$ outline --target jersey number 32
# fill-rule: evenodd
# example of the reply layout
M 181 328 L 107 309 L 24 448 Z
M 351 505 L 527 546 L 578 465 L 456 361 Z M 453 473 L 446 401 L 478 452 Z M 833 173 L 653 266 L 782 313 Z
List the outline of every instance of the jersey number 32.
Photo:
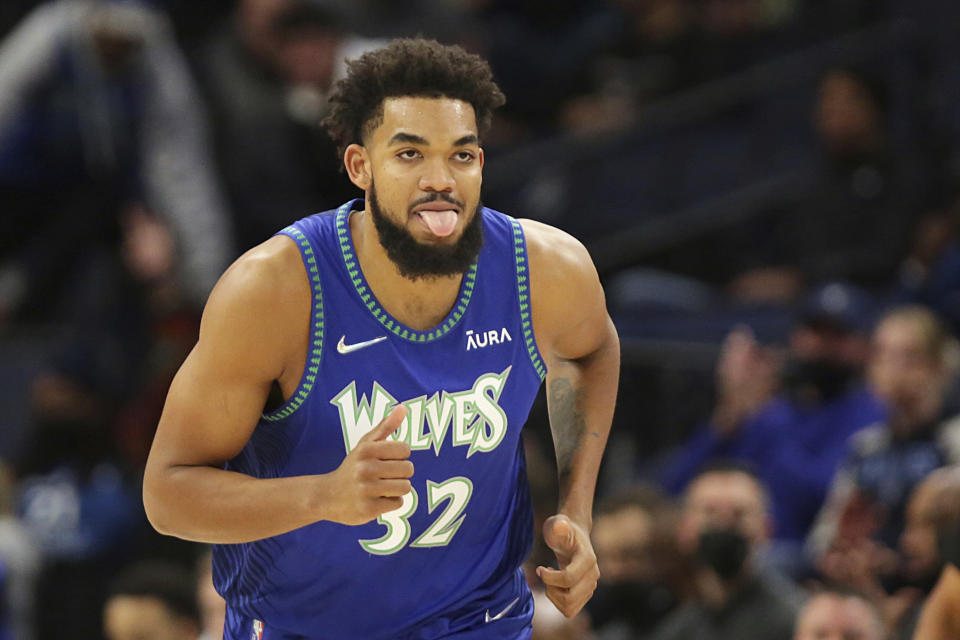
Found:
M 435 547 L 448 545 L 465 519 L 464 510 L 472 495 L 473 483 L 467 477 L 457 476 L 438 483 L 427 479 L 428 513 L 432 514 L 443 502 L 447 502 L 446 507 L 427 529 L 408 545 L 411 547 Z M 384 536 L 374 539 L 358 540 L 359 544 L 370 553 L 380 555 L 389 555 L 397 552 L 406 546 L 411 536 L 411 527 L 408 519 L 416 512 L 419 502 L 419 495 L 414 487 L 403 498 L 402 505 L 396 509 L 383 514 L 377 518 L 378 523 L 388 528 Z

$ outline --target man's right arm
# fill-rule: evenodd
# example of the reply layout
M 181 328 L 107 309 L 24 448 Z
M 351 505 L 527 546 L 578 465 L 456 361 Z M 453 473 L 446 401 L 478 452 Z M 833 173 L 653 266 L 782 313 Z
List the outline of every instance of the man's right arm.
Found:
M 187 539 L 215 543 L 241 543 L 280 534 L 323 519 L 358 525 L 399 506 L 413 472 L 407 444 L 385 440 L 403 418 L 403 410 L 395 411 L 374 428 L 334 471 L 317 475 L 260 479 L 221 468 L 243 449 L 256 427 L 273 381 L 279 380 L 287 395 L 293 392 L 302 372 L 311 299 L 310 289 L 298 250 L 289 239 L 277 236 L 243 256 L 224 275 L 213 291 L 203 315 L 199 340 L 172 383 L 145 470 L 143 496 L 148 519 L 159 532 Z

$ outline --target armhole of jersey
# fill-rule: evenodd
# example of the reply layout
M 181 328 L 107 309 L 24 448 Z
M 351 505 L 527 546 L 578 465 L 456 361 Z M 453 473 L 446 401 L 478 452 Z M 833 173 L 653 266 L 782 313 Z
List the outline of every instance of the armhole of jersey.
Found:
M 516 267 L 517 289 L 521 326 L 525 347 L 535 372 L 542 382 L 545 379 L 547 372 L 537 346 L 533 328 L 531 310 L 531 297 L 529 283 L 529 272 L 525 237 L 521 226 L 517 220 L 511 218 L 510 221 L 513 229 L 514 251 Z
M 276 422 L 286 419 L 295 413 L 309 396 L 318 375 L 324 337 L 324 321 L 322 291 L 316 255 L 310 242 L 304 233 L 291 225 L 278 233 L 291 238 L 299 248 L 310 283 L 312 299 L 310 321 L 310 334 L 308 340 L 308 351 L 302 376 L 298 387 L 287 401 L 277 409 L 261 416 L 262 420 L 269 422 Z

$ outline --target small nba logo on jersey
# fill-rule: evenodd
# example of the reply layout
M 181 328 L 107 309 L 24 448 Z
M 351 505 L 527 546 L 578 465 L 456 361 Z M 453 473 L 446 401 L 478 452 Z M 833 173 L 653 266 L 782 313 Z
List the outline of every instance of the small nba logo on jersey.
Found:
M 262 640 L 263 632 L 263 625 L 262 621 L 258 620 L 254 620 L 252 627 L 251 640 Z

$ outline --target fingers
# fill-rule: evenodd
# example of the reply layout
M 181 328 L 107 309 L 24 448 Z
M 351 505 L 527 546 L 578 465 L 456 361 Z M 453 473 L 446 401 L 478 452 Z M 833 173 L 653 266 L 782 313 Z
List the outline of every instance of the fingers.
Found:
M 537 573 L 546 585 L 567 589 L 572 588 L 584 581 L 596 581 L 600 575 L 595 559 L 584 553 L 575 554 L 568 565 L 560 569 L 555 569 L 547 567 L 537 567 Z
M 382 461 L 377 467 L 377 473 L 379 478 L 388 479 L 410 479 L 414 474 L 414 466 L 411 461 L 404 459 L 400 460 L 391 459 Z
M 407 482 L 409 487 L 409 479 L 414 475 L 414 464 L 408 460 L 366 460 L 357 464 L 355 468 L 354 477 L 357 482 L 368 484 L 389 480 L 401 480 Z
M 589 601 L 597 587 L 597 579 L 590 580 L 586 579 L 569 588 L 563 588 L 547 584 L 545 593 L 561 613 L 569 618 L 575 616 L 585 605 Z
M 388 480 L 381 480 L 376 483 L 376 492 L 378 498 L 390 498 L 394 497 L 401 498 L 411 491 L 411 484 L 409 480 L 401 479 L 390 479 Z
M 557 556 L 559 569 L 540 566 L 536 569 L 537 574 L 545 584 L 547 596 L 565 616 L 572 617 L 578 613 L 595 591 L 599 577 L 599 570 L 589 539 L 581 529 L 576 528 L 570 520 L 562 513 L 546 519 L 543 528 L 544 540 Z
M 400 508 L 403 503 L 403 497 L 381 497 L 376 499 L 375 498 L 374 507 L 377 514 L 380 515 Z
M 566 569 L 559 570 L 545 567 L 537 567 L 537 573 L 546 585 L 546 595 L 565 616 L 572 617 L 589 601 L 597 587 L 599 576 L 599 570 L 595 562 L 581 553 Z
M 360 457 L 382 460 L 404 460 L 408 459 L 411 453 L 410 446 L 404 442 L 392 440 L 376 441 L 367 443 L 363 448 L 355 449 Z
M 397 405 L 379 424 L 361 438 L 360 443 L 376 441 L 384 441 L 399 427 L 406 415 L 406 407 L 402 405 Z

